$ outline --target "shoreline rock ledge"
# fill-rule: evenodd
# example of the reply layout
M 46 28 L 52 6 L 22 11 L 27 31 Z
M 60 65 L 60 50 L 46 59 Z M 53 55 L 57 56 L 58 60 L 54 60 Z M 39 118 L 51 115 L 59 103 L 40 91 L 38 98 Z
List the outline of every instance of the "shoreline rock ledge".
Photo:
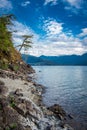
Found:
M 74 129 L 64 122 L 66 114 L 59 105 L 55 105 L 49 108 L 45 108 L 47 107 L 42 103 L 42 97 L 43 87 L 41 87 L 41 85 L 35 83 L 31 80 L 29 81 L 27 76 L 23 74 L 24 75 L 17 75 L 17 74 L 10 71 L 6 71 L 0 70 L 0 130 L 74 130 Z

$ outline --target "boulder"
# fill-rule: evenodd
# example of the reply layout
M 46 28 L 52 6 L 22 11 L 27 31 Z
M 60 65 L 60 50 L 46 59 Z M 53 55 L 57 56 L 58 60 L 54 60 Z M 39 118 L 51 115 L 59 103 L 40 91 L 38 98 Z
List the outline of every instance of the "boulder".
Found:
M 13 93 L 18 96 L 23 96 L 22 89 L 15 89 L 17 90 Z
M 5 85 L 3 81 L 0 80 L 0 85 Z
M 2 94 L 4 94 L 8 91 L 7 87 L 4 86 L 4 82 L 0 81 L 0 94 L 4 95 Z
M 70 114 L 67 116 L 71 119 L 74 119 L 74 117 Z
M 66 113 L 60 105 L 56 104 L 54 104 L 54 105 L 47 108 L 51 111 L 62 120 L 66 115 Z
M 4 73 L 0 70 L 0 77 L 5 78 L 6 78 L 6 74 Z

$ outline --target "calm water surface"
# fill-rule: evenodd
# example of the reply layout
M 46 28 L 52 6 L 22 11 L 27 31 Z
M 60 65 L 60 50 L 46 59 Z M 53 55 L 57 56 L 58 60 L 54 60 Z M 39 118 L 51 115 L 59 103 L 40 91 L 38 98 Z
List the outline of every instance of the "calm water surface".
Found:
M 85 126 L 85 130 L 87 130 L 87 66 L 35 66 L 33 67 L 36 71 L 36 76 L 35 74 L 36 79 L 38 82 L 46 87 L 46 91 L 43 96 L 43 100 L 46 105 L 49 106 L 50 106 L 56 103 L 61 105 L 67 113 L 69 113 L 73 115 L 78 122 L 80 122 L 81 125 Z

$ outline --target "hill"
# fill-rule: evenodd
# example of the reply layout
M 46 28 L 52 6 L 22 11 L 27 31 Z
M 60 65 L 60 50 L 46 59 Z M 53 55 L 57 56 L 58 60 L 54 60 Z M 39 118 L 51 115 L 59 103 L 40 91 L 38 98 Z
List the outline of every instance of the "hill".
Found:
M 9 31 L 7 26 L 12 24 L 11 21 L 13 17 L 12 15 L 8 15 L 6 16 L 1 16 L 0 19 L 0 68 L 7 68 L 8 64 L 13 62 L 13 63 L 17 61 L 21 60 L 21 56 L 18 51 L 14 48 L 12 41 L 12 32 Z
M 87 65 L 87 53 L 84 54 L 80 56 L 81 55 L 71 55 L 57 56 L 45 56 L 43 55 L 39 57 L 37 57 L 29 55 L 22 54 L 22 57 L 25 62 L 32 65 Z
M 28 72 L 29 70 L 29 73 L 35 72 L 34 71 L 31 66 L 28 65 L 24 63 L 21 57 L 21 55 L 14 47 L 13 41 L 12 38 L 12 33 L 8 28 L 8 26 L 12 26 L 13 24 L 12 25 L 12 20 L 14 16 L 12 15 L 4 15 L 0 17 L 0 71 L 1 69 L 4 70 L 8 70 L 15 71 L 17 73 L 24 73 L 24 74 Z

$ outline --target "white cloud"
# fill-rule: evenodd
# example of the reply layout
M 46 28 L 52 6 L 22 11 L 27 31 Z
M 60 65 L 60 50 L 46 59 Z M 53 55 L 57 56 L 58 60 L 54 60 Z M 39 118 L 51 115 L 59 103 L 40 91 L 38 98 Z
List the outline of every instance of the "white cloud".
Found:
M 76 13 L 76 10 L 78 10 L 82 8 L 84 1 L 85 0 L 61 0 L 61 2 L 63 2 L 65 5 L 65 9 L 67 10 L 71 10 Z M 58 0 L 45 0 L 44 5 L 50 4 L 51 5 L 57 5 L 60 1 Z
M 28 48 L 30 49 L 26 52 L 29 54 L 37 56 L 44 55 L 50 56 L 54 55 L 56 56 L 61 55 L 65 55 L 78 54 L 80 55 L 86 52 L 87 52 L 87 37 L 86 37 L 82 39 L 81 39 L 78 37 L 73 36 L 72 32 L 69 30 L 68 32 L 64 32 L 64 28 L 62 23 L 60 23 L 55 20 L 49 19 L 44 21 L 44 25 L 43 29 L 45 30 L 46 34 L 44 37 L 44 39 L 41 38 L 40 33 L 39 35 L 34 32 L 31 28 L 19 22 L 15 21 L 14 24 L 15 26 L 11 29 L 16 30 L 17 30 L 17 32 L 13 32 L 13 40 L 15 44 L 16 45 L 20 45 L 18 44 L 22 43 L 22 38 L 21 36 L 26 34 L 29 35 L 33 34 L 34 36 L 33 41 L 32 48 Z M 24 53 L 24 50 L 22 49 L 21 53 Z
M 30 4 L 30 1 L 26 1 L 22 3 L 21 2 L 21 6 L 25 7 Z
M 63 24 L 58 22 L 55 20 L 46 20 L 44 23 L 44 27 L 42 28 L 46 31 L 46 35 L 43 41 L 39 41 L 42 43 L 39 45 L 38 44 L 36 48 L 37 52 L 37 55 L 60 55 L 79 54 L 79 55 L 85 53 L 83 52 L 87 52 L 87 47 L 84 48 L 83 41 L 78 38 L 79 37 L 74 37 L 71 31 L 70 30 L 67 32 L 62 31 L 64 30 Z M 87 40 L 86 38 L 85 40 L 84 38 L 84 43 L 85 41 L 86 40 Z M 32 52 L 31 54 L 33 54 Z
M 81 33 L 77 36 L 82 37 L 87 36 L 87 28 L 83 28 L 82 31 L 82 33 Z
M 72 7 L 74 7 L 78 9 L 80 9 L 83 2 L 83 0 L 63 0 L 66 2 Z
M 85 14 L 86 16 L 87 12 L 85 8 L 84 10 L 84 6 L 86 2 L 85 0 L 60 0 L 62 1 L 58 0 L 45 0 L 44 4 L 45 6 L 49 4 L 52 6 L 54 5 L 61 4 L 60 2 L 62 2 L 64 6 L 64 9 L 69 11 L 69 10 L 73 13 L 77 15 L 80 11 L 84 14 L 83 15 Z
M 44 21 L 44 25 L 43 29 L 47 32 L 47 35 L 56 35 L 62 32 L 63 26 L 62 28 L 62 23 L 59 23 L 55 21 L 57 20 L 53 20 L 49 19 L 49 20 Z
M 45 0 L 45 1 L 44 5 L 51 4 L 52 5 L 56 5 L 57 4 L 57 0 Z
M 42 55 L 53 56 L 64 55 L 79 54 L 81 55 L 82 54 L 86 51 L 84 50 L 86 49 L 87 52 L 87 48 L 85 48 L 85 49 L 79 44 L 81 43 L 76 42 L 75 44 L 74 42 L 74 46 L 72 42 L 71 44 L 71 46 L 69 42 L 67 43 L 62 41 L 60 42 L 55 42 L 57 43 L 53 42 L 50 43 L 50 40 L 49 42 L 45 41 L 44 40 L 43 44 L 39 42 L 39 44 L 38 44 L 31 49 L 29 50 L 31 51 L 29 51 L 31 55 L 35 55 L 38 56 Z
M 83 38 L 82 42 L 85 48 L 87 45 L 87 36 Z
M 12 35 L 13 33 L 13 39 L 12 37 L 13 41 L 15 47 L 21 44 L 22 44 L 23 40 L 23 37 L 21 36 L 26 35 L 31 35 L 35 36 L 32 38 L 32 42 L 34 43 L 38 40 L 39 36 L 29 27 L 28 26 L 17 21 L 13 21 L 14 26 L 10 27 L 9 27 L 11 31 L 13 31 Z M 23 53 L 24 51 L 22 48 L 21 52 Z M 33 46 L 34 46 L 35 45 L 33 45 Z M 17 49 L 18 49 L 18 48 L 17 47 Z
M 55 20 L 49 19 L 51 20 L 46 20 L 44 21 L 44 25 L 43 29 L 46 31 L 46 35 L 45 35 L 43 40 L 42 41 L 39 37 L 35 42 L 35 43 L 31 49 L 29 49 L 29 54 L 37 56 L 44 55 L 50 56 L 54 55 L 56 56 L 60 55 L 64 55 L 79 54 L 80 55 L 86 52 L 87 52 L 87 48 L 84 44 L 85 43 L 87 39 L 84 39 L 84 43 L 83 44 L 83 40 L 81 40 L 77 37 L 74 37 L 71 31 L 69 30 L 68 32 L 64 32 L 63 24 L 58 22 Z
M 78 9 L 74 8 L 76 7 L 69 6 L 65 6 L 64 9 L 67 10 L 71 11 L 72 13 L 77 14 L 79 13 Z
M 0 9 L 4 10 L 8 10 L 12 9 L 12 5 L 11 1 L 7 0 L 0 0 Z
M 16 31 L 14 32 L 13 33 L 13 40 L 16 46 L 17 45 L 19 44 L 22 43 L 22 36 L 24 35 L 28 35 L 32 34 L 32 32 L 29 27 L 28 27 L 25 25 L 24 25 L 21 23 L 17 21 L 13 22 L 14 26 L 12 28 L 12 30 Z
M 63 1 L 65 5 L 64 9 L 67 10 L 71 10 L 73 13 L 78 14 L 79 12 L 80 9 L 83 13 L 84 11 L 83 7 L 84 8 L 83 4 L 84 6 L 84 0 L 62 0 L 62 3 Z M 82 9 L 83 9 L 83 10 L 82 11 Z

